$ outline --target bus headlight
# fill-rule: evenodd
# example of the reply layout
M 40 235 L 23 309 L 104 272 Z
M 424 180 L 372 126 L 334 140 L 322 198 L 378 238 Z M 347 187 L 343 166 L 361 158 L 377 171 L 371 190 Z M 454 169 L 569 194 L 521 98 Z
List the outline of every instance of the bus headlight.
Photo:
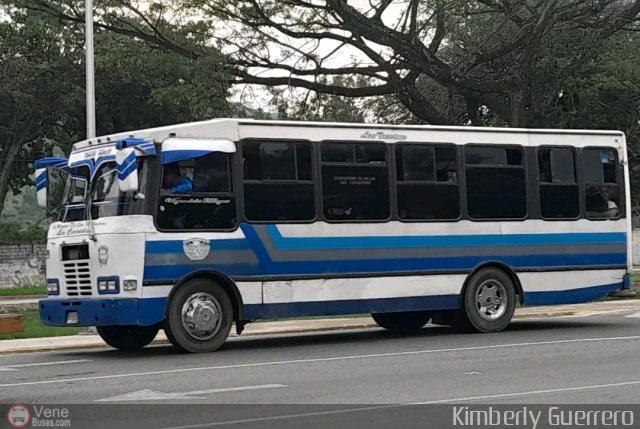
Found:
M 137 290 L 137 280 L 135 279 L 127 279 L 123 280 L 123 290 L 126 291 L 133 291 Z
M 97 279 L 98 291 L 99 294 L 118 294 L 120 290 L 119 281 L 118 277 L 114 276 L 115 277 L 100 277 Z

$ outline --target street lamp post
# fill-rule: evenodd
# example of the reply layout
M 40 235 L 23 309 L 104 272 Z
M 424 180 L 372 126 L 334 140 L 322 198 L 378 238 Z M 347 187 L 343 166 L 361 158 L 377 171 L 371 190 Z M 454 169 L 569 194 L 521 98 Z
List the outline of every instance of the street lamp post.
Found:
M 96 137 L 95 106 L 95 93 L 94 70 L 94 41 L 93 18 L 93 0 L 85 0 L 85 22 L 86 26 L 85 31 L 86 75 L 86 118 L 87 140 Z

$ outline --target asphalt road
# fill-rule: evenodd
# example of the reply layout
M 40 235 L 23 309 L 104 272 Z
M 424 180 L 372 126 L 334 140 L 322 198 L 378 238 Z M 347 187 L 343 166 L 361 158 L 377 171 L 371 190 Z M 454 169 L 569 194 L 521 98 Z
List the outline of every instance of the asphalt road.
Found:
M 137 427 L 211 427 L 210 422 L 236 422 L 235 427 L 280 427 L 305 425 L 302 419 L 323 419 L 323 426 L 346 423 L 326 419 L 348 416 L 380 421 L 379 414 L 408 417 L 415 408 L 405 405 L 413 403 L 446 404 L 603 404 L 640 403 L 640 314 L 611 314 L 599 316 L 515 320 L 507 331 L 496 334 L 458 334 L 448 328 L 431 326 L 412 336 L 399 336 L 379 329 L 231 339 L 219 352 L 196 355 L 177 354 L 170 346 L 154 346 L 135 354 L 125 354 L 112 350 L 89 350 L 0 356 L 0 403 L 47 404 L 102 404 L 98 407 L 70 407 L 78 415 L 85 413 L 104 423 L 110 419 L 133 418 Z M 183 404 L 178 406 L 145 407 L 115 407 L 107 404 L 136 404 L 140 402 L 159 404 Z M 194 407 L 189 404 L 241 404 L 245 405 Z

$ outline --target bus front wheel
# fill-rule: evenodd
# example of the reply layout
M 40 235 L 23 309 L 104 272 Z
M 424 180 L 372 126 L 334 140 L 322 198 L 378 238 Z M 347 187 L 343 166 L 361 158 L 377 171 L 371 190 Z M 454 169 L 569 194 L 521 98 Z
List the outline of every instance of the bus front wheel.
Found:
M 97 326 L 98 333 L 107 344 L 122 351 L 135 351 L 143 348 L 150 343 L 157 335 L 159 328 L 155 326 L 121 325 L 116 325 L 112 326 Z
M 230 298 L 222 287 L 208 279 L 194 279 L 178 287 L 169 304 L 168 315 L 165 327 L 165 331 L 171 343 L 180 351 L 193 353 L 213 351 L 221 347 L 227 338 L 233 321 L 233 308 Z
M 425 311 L 413 311 L 409 312 L 377 313 L 370 314 L 371 316 L 377 324 L 381 327 L 391 331 L 408 333 L 417 331 L 426 324 L 427 324 L 430 318 L 430 313 Z
M 505 329 L 512 319 L 516 305 L 516 291 L 512 279 L 502 270 L 493 267 L 480 270 L 470 278 L 463 297 L 463 307 L 459 315 L 454 322 L 454 326 L 464 331 L 488 333 L 501 331 Z

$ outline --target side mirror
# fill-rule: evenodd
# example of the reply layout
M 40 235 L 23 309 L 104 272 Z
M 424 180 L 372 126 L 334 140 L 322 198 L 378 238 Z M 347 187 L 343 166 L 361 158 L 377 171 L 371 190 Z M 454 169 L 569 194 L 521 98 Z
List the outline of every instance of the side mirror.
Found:
M 36 193 L 38 206 L 45 208 L 47 208 L 47 185 L 48 175 L 47 168 L 39 168 L 35 170 L 35 177 Z
M 117 150 L 116 155 L 116 168 L 119 188 L 121 192 L 138 192 L 138 181 L 137 162 L 135 150 L 136 149 L 127 147 Z

